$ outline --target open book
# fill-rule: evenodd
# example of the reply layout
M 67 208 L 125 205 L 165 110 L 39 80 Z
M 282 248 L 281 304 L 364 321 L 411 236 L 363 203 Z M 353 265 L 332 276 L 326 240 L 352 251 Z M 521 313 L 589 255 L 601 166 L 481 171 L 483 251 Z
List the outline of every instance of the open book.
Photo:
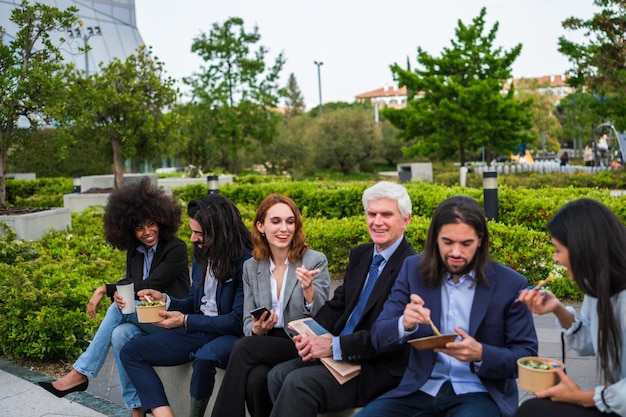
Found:
M 355 377 L 360 373 L 361 367 L 360 365 L 344 361 L 339 361 L 329 357 L 320 358 L 321 363 L 327 368 L 340 384 L 343 384 Z M 288 327 L 301 335 L 306 336 L 307 331 L 319 336 L 332 338 L 332 335 L 322 326 L 312 318 L 302 318 L 288 323 Z

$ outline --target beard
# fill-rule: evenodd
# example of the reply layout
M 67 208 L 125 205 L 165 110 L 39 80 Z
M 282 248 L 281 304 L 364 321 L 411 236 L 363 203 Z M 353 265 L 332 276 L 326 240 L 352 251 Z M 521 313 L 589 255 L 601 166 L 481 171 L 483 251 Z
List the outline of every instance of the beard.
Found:
M 472 271 L 474 268 L 476 261 L 476 256 L 469 262 L 463 258 L 452 258 L 455 259 L 463 259 L 467 262 L 463 265 L 453 267 L 449 265 L 448 260 L 451 257 L 446 257 L 443 262 L 443 267 L 450 275 L 457 276 L 462 276 Z

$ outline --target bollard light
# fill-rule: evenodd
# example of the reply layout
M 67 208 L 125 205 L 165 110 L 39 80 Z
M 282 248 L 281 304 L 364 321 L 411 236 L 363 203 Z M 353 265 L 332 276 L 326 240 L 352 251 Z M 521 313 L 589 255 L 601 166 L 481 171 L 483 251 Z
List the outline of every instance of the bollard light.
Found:
M 499 220 L 498 213 L 498 194 L 497 171 L 483 171 L 483 183 L 484 205 L 485 214 L 487 219 L 497 221 Z
M 219 192 L 219 177 L 216 175 L 210 175 L 206 177 L 207 179 L 207 193 L 210 194 L 214 194 Z
M 467 185 L 467 180 L 468 168 L 464 166 L 461 166 L 459 172 L 460 177 L 459 178 L 461 187 L 466 187 Z
M 73 193 L 81 193 L 81 175 L 79 174 L 74 174 L 73 177 Z

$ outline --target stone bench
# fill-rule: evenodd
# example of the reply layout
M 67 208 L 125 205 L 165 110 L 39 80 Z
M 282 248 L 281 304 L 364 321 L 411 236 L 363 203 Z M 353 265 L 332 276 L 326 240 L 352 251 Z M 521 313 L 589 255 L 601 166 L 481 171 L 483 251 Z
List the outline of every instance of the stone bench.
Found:
M 164 386 L 167 397 L 175 417 L 184 417 L 189 415 L 190 402 L 189 387 L 192 370 L 191 362 L 183 365 L 169 367 L 154 367 Z M 213 406 L 224 374 L 224 370 L 218 368 L 216 374 L 214 390 L 205 413 L 205 417 L 210 417 Z M 361 409 L 352 409 L 337 413 L 319 414 L 318 417 L 352 417 Z

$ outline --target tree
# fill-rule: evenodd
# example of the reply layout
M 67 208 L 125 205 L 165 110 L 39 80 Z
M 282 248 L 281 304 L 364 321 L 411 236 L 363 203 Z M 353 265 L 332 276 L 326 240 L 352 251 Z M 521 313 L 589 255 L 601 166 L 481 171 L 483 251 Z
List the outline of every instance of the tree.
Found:
M 382 159 L 389 165 L 395 165 L 402 160 L 403 156 L 403 150 L 402 152 L 403 142 L 398 137 L 400 131 L 383 118 L 378 124 L 382 135 L 381 144 L 379 154 Z
M 284 123 L 279 124 L 279 133 L 275 139 L 271 144 L 260 146 L 254 154 L 254 162 L 262 164 L 269 174 L 282 174 L 286 172 L 293 176 L 301 176 L 305 173 L 311 171 L 313 167 L 313 159 L 316 151 L 314 141 L 311 137 L 310 130 L 315 123 L 314 119 L 302 115 L 285 118 Z
M 564 135 L 566 137 L 580 140 L 581 142 L 590 144 L 596 128 L 600 124 L 604 121 L 604 117 L 599 113 L 597 108 L 600 103 L 595 96 L 589 93 L 579 92 L 570 94 L 560 101 L 556 108 L 556 115 L 563 129 Z
M 240 152 L 250 145 L 271 143 L 277 132 L 277 127 L 281 117 L 271 110 L 278 105 L 279 97 L 285 93 L 278 85 L 280 73 L 285 61 L 282 53 L 278 54 L 272 66 L 268 67 L 265 62 L 268 50 L 262 46 L 252 52 L 252 48 L 261 40 L 256 25 L 250 34 L 244 30 L 242 18 L 232 17 L 225 21 L 221 26 L 215 22 L 209 34 L 203 33 L 192 41 L 192 51 L 198 53 L 207 64 L 202 73 L 197 73 L 184 81 L 192 88 L 193 100 L 203 104 L 203 108 L 210 113 L 208 119 L 212 122 L 206 127 L 207 136 L 212 143 L 214 151 L 222 156 L 221 166 L 234 173 L 238 173 Z
M 69 69 L 63 62 L 59 43 L 50 35 L 54 32 L 69 29 L 77 21 L 76 14 L 78 10 L 72 6 L 63 11 L 57 8 L 37 3 L 31 5 L 24 0 L 21 5 L 13 9 L 10 20 L 18 26 L 16 36 L 8 44 L 4 43 L 6 36 L 1 36 L 5 30 L 0 29 L 0 208 L 6 207 L 6 169 L 8 156 L 12 149 L 18 128 L 18 121 L 21 117 L 30 124 L 31 129 L 36 129 L 40 126 L 51 123 L 63 115 L 60 109 L 65 91 L 64 84 Z M 65 40 L 60 38 L 61 43 Z
M 292 72 L 289 77 L 286 89 L 286 110 L 285 114 L 287 118 L 303 114 L 305 110 L 305 106 L 304 99 L 296 81 L 295 75 Z
M 576 43 L 563 37 L 559 38 L 559 51 L 567 56 L 573 67 L 569 72 L 570 76 L 568 83 L 582 92 L 584 88 L 598 98 L 597 109 L 598 114 L 604 113 L 606 118 L 614 118 L 616 126 L 626 129 L 626 63 L 626 43 L 624 35 L 626 31 L 626 3 L 622 0 L 594 0 L 594 5 L 603 8 L 590 19 L 586 20 L 574 17 L 570 17 L 563 22 L 563 28 L 575 31 L 583 31 L 585 36 L 585 43 Z
M 489 151 L 507 153 L 513 150 L 517 144 L 526 142 L 527 137 L 524 130 L 530 127 L 530 116 L 525 114 L 530 102 L 515 100 L 513 87 L 506 95 L 501 93 L 505 81 L 511 77 L 511 66 L 522 50 L 519 44 L 507 52 L 493 46 L 498 28 L 498 22 L 484 35 L 486 11 L 484 7 L 470 25 L 465 25 L 459 19 L 456 34 L 457 39 L 451 41 L 451 47 L 445 48 L 439 58 L 432 56 L 419 47 L 417 56 L 418 68 L 412 72 L 394 64 L 391 69 L 400 86 L 404 86 L 415 94 L 404 109 L 385 108 L 382 113 L 393 125 L 402 130 L 402 138 L 417 141 L 406 149 L 407 156 L 424 155 L 444 159 L 457 154 L 462 165 L 466 163 L 466 152 L 484 147 Z
M 322 167 L 338 167 L 342 173 L 347 174 L 358 171 L 363 164 L 370 163 L 377 154 L 382 136 L 379 126 L 375 122 L 370 110 L 360 107 L 354 107 L 336 110 L 331 112 L 325 111 L 324 116 L 316 119 L 318 125 L 315 131 L 316 140 L 315 144 L 316 154 L 316 165 Z
M 152 56 L 151 49 L 145 46 L 141 46 L 124 61 L 115 58 L 105 65 L 101 63 L 99 73 L 93 74 L 86 78 L 81 74 L 75 72 L 72 84 L 76 96 L 81 98 L 74 101 L 75 107 L 69 111 L 75 115 L 75 122 L 78 127 L 94 131 L 102 139 L 111 143 L 113 153 L 114 184 L 117 189 L 123 185 L 124 159 L 133 158 L 144 160 L 165 154 L 178 140 L 176 114 L 164 111 L 176 103 L 177 95 L 173 79 L 163 76 L 163 64 Z
M 530 100 L 531 104 L 528 109 L 532 119 L 532 123 L 530 128 L 527 132 L 530 140 L 526 143 L 530 149 L 540 149 L 544 151 L 558 151 L 559 147 L 559 139 L 563 137 L 562 127 L 556 115 L 556 108 L 553 100 L 550 96 L 537 91 L 533 89 L 518 90 L 517 100 Z

